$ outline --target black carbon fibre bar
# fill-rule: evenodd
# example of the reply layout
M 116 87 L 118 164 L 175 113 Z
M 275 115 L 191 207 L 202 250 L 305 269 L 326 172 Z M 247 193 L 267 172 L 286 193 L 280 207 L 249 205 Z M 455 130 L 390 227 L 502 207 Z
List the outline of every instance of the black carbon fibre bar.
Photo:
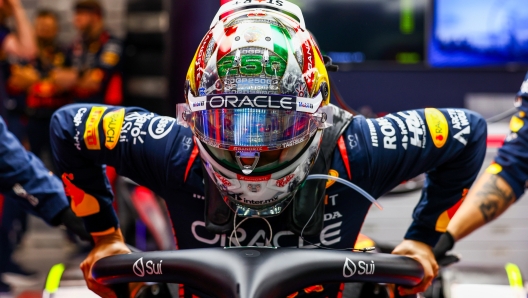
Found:
M 416 286 L 423 279 L 423 267 L 416 261 L 407 257 L 385 254 L 309 249 L 246 247 L 235 248 L 212 248 L 136 253 L 112 256 L 99 260 L 93 267 L 92 273 L 98 282 L 107 285 L 114 285 L 132 282 L 157 282 L 182 283 L 216 297 L 261 298 L 283 297 L 308 286 L 330 282 L 366 282 L 391 283 L 407 286 Z

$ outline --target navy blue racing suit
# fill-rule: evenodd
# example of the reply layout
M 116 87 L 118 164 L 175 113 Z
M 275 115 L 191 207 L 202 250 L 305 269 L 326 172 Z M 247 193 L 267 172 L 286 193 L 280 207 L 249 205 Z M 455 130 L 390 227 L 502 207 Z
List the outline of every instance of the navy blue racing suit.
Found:
M 518 93 L 515 104 L 518 109 L 518 113 L 511 118 L 510 123 L 510 133 L 507 137 L 504 144 L 499 150 L 493 164 L 488 167 L 487 172 L 498 175 L 504 179 L 511 187 L 514 192 L 517 200 L 521 197 L 525 190 L 528 179 L 528 124 L 528 94 L 528 72 L 525 78 Z
M 112 205 L 113 193 L 105 175 L 105 164 L 114 167 L 119 174 L 149 188 L 165 199 L 173 225 L 177 244 L 180 249 L 220 246 L 229 245 L 229 235 L 212 234 L 204 226 L 204 177 L 191 130 L 177 124 L 175 119 L 154 114 L 140 108 L 79 104 L 64 106 L 54 114 L 51 124 L 51 132 L 53 156 L 72 199 L 72 210 L 82 217 L 89 232 L 98 235 L 113 232 L 119 225 Z M 472 111 L 461 109 L 420 109 L 391 114 L 377 119 L 366 119 L 361 116 L 355 116 L 336 145 L 331 168 L 332 174 L 352 181 L 377 199 L 403 181 L 427 172 L 427 182 L 413 216 L 413 221 L 404 238 L 417 240 L 434 246 L 442 232 L 446 229 L 450 216 L 475 179 L 482 164 L 486 148 L 486 124 L 483 118 Z M 326 189 L 324 227 L 319 236 L 305 237 L 310 242 L 334 248 L 353 247 L 371 203 L 355 191 L 336 182 Z M 269 219 L 273 229 L 272 245 L 284 247 L 314 247 L 286 228 L 285 213 Z M 258 219 L 251 219 L 238 229 L 238 239 L 243 246 L 264 245 L 269 233 L 266 223 Z

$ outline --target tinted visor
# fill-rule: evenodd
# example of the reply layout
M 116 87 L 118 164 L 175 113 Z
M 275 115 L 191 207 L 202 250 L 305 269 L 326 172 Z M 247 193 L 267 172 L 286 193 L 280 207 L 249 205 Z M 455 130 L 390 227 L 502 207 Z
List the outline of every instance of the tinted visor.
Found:
M 287 148 L 298 144 L 308 139 L 316 132 L 322 121 L 320 114 L 312 114 L 303 112 L 268 109 L 242 108 L 244 109 L 219 109 L 188 112 L 186 120 L 197 137 L 206 144 L 213 147 L 235 151 L 266 151 Z

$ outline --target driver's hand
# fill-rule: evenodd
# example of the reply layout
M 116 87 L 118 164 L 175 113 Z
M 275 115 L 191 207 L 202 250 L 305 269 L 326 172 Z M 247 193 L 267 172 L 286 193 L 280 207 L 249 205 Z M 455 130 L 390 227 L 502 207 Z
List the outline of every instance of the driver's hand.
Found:
M 84 277 L 87 284 L 88 288 L 100 296 L 106 298 L 115 298 L 117 297 L 113 291 L 109 288 L 100 284 L 98 284 L 92 276 L 91 271 L 93 264 L 98 260 L 104 257 L 120 254 L 126 254 L 131 252 L 124 242 L 124 240 L 121 231 L 118 229 L 115 233 L 102 236 L 93 236 L 95 245 L 85 260 L 81 263 L 80 268 L 83 272 Z
M 414 259 L 422 265 L 424 269 L 424 277 L 420 284 L 412 288 L 408 288 L 400 286 L 398 289 L 400 296 L 416 294 L 416 293 L 423 292 L 430 286 L 434 278 L 437 274 L 439 268 L 431 247 L 425 243 L 413 240 L 404 240 L 393 250 L 392 254 L 403 255 Z

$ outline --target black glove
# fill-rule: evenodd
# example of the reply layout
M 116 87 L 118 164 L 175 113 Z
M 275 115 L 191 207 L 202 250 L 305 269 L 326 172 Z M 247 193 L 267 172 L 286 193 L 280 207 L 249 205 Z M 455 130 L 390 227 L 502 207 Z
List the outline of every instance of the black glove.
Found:
M 69 207 L 63 210 L 52 220 L 52 224 L 57 225 L 64 225 L 68 230 L 72 232 L 76 235 L 81 239 L 86 241 L 93 242 L 93 238 L 92 237 L 85 228 L 84 224 L 81 218 L 77 217 Z
M 439 240 L 433 249 L 433 252 L 439 266 L 443 267 L 459 261 L 459 257 L 451 254 L 447 254 L 448 250 L 449 251 L 454 247 L 455 241 L 453 237 L 449 232 L 444 232 L 439 239 Z

